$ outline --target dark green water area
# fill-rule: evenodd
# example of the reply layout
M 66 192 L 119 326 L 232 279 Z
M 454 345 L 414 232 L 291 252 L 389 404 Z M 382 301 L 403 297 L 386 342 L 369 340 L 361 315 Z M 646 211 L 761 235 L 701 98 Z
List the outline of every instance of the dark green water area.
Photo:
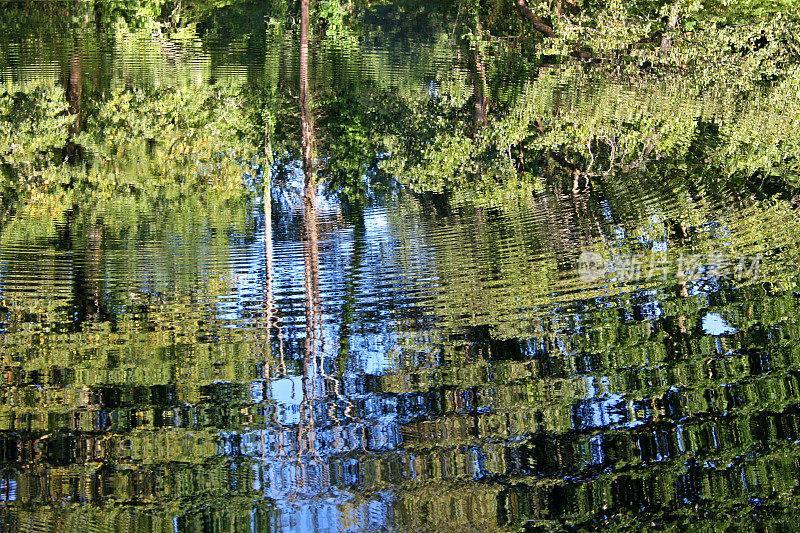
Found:
M 639 531 L 793 531 L 800 525 L 800 315 L 800 13 L 794 0 L 614 1 L 480 0 L 392 1 L 105 0 L 0 3 L 0 531 L 74 532 Z

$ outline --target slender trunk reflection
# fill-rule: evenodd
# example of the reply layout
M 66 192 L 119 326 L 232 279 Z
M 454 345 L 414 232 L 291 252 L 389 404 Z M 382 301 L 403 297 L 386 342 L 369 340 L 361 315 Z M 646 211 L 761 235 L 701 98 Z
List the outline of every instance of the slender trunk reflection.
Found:
M 309 73 L 308 68 L 309 59 L 308 38 L 310 22 L 309 17 L 310 0 L 301 0 L 300 65 L 300 91 L 299 102 L 301 118 L 302 148 L 302 162 L 305 188 L 304 201 L 303 237 L 304 243 L 304 269 L 306 332 L 303 357 L 303 369 L 302 386 L 303 398 L 300 408 L 300 416 L 298 432 L 298 456 L 321 460 L 316 447 L 316 422 L 314 416 L 315 401 L 320 387 L 317 379 L 321 366 L 318 353 L 321 330 L 319 308 L 319 271 L 318 226 L 316 210 L 316 184 L 314 162 L 314 125 L 310 107 Z M 296 482 L 301 486 L 306 486 L 309 463 L 300 463 Z
M 321 328 L 319 308 L 319 261 L 317 220 L 316 209 L 312 199 L 308 195 L 309 188 L 307 192 L 304 215 L 304 268 L 306 333 L 304 349 L 303 372 L 302 386 L 303 390 L 303 401 L 301 407 L 299 436 L 300 453 L 318 455 L 315 448 L 315 423 L 313 410 L 318 388 L 317 378 L 321 364 L 318 355 Z
M 271 353 L 272 328 L 277 326 L 275 318 L 274 287 L 273 245 L 272 196 L 271 190 L 272 152 L 271 143 L 268 142 L 265 148 L 266 154 L 266 159 L 264 171 L 264 212 L 265 226 L 264 233 L 265 255 L 265 283 L 266 287 L 265 306 L 265 326 L 266 332 L 265 351 L 264 355 L 267 359 Z M 282 337 L 278 335 L 280 361 L 276 374 L 280 376 L 286 376 L 286 366 L 284 358 Z M 264 370 L 264 379 L 269 379 L 269 367 L 265 363 Z
M 82 96 L 83 74 L 83 62 L 79 45 L 78 50 L 72 56 L 70 60 L 69 74 L 65 83 L 66 97 L 69 104 L 69 111 L 70 115 L 74 116 L 74 120 L 69 124 L 67 141 L 64 148 L 64 158 L 71 164 L 76 164 L 83 159 L 83 147 L 73 141 L 74 137 L 80 132 L 81 128 Z
M 314 201 L 315 192 L 314 149 L 315 142 L 313 117 L 311 113 L 309 79 L 309 53 L 308 44 L 310 22 L 309 18 L 310 0 L 301 0 L 300 56 L 299 61 L 300 88 L 299 101 L 301 119 L 302 141 L 302 158 L 305 177 L 306 198 Z
M 489 102 L 487 77 L 484 58 L 483 30 L 479 20 L 476 20 L 475 35 L 475 42 L 473 54 L 474 61 L 473 84 L 474 109 L 473 114 L 473 131 L 476 133 L 488 124 L 488 106 Z

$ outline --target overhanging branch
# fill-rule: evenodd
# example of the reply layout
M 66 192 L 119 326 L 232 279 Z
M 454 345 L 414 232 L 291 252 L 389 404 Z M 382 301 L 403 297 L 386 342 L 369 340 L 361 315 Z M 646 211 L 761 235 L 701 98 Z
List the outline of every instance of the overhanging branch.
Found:
M 520 15 L 531 23 L 536 30 L 548 37 L 555 37 L 556 35 L 553 29 L 537 16 L 532 11 L 528 6 L 525 0 L 514 0 L 516 8 Z

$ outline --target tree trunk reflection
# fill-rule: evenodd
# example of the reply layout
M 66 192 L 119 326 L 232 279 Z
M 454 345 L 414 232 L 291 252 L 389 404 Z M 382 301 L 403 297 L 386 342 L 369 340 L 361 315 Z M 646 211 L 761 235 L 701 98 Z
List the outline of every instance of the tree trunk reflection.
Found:
M 310 0 L 301 0 L 300 56 L 299 61 L 300 88 L 299 101 L 301 119 L 302 141 L 302 157 L 305 179 L 306 197 L 313 200 L 315 191 L 314 186 L 315 182 L 314 159 L 314 148 L 315 142 L 313 117 L 311 113 L 309 79 L 309 55 L 308 44 L 310 22 L 309 18 Z
M 476 21 L 475 36 L 475 42 L 473 54 L 474 61 L 473 84 L 474 109 L 473 114 L 473 131 L 476 133 L 488 124 L 488 108 L 489 102 L 487 77 L 484 58 L 484 54 L 483 31 L 479 20 Z
M 64 84 L 66 93 L 66 97 L 69 104 L 69 114 L 75 117 L 68 127 L 68 134 L 67 141 L 64 148 L 64 158 L 71 164 L 75 164 L 79 162 L 83 159 L 83 147 L 73 141 L 74 137 L 80 132 L 81 128 L 82 96 L 83 74 L 83 64 L 80 46 L 70 59 L 69 74 Z

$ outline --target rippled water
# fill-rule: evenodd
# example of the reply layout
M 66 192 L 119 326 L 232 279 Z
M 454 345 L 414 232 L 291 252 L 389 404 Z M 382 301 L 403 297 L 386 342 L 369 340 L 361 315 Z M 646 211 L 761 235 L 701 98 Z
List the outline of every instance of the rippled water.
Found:
M 694 526 L 791 529 L 785 519 L 797 512 L 800 469 L 800 362 L 796 283 L 800 216 L 791 204 L 677 177 L 630 183 L 608 175 L 576 188 L 552 188 L 503 200 L 414 193 L 389 178 L 374 177 L 363 204 L 354 206 L 322 194 L 312 210 L 292 190 L 292 170 L 283 169 L 273 185 L 273 215 L 266 217 L 260 196 L 224 211 L 131 205 L 87 215 L 78 204 L 42 230 L 18 214 L 3 225 L 0 255 L 0 461 L 0 522 L 5 530 L 191 531 L 533 530 Z M 293 63 L 291 44 L 214 39 L 181 41 L 145 31 L 121 37 L 91 32 L 80 37 L 97 45 L 80 52 L 76 36 L 22 39 L 4 50 L 0 67 L 5 82 L 36 78 L 58 81 L 77 55 L 99 85 L 209 83 L 211 78 L 259 78 Z M 458 48 L 375 38 L 340 56 L 318 49 L 318 69 L 333 72 L 332 85 L 368 82 L 389 90 L 423 90 L 457 64 Z

